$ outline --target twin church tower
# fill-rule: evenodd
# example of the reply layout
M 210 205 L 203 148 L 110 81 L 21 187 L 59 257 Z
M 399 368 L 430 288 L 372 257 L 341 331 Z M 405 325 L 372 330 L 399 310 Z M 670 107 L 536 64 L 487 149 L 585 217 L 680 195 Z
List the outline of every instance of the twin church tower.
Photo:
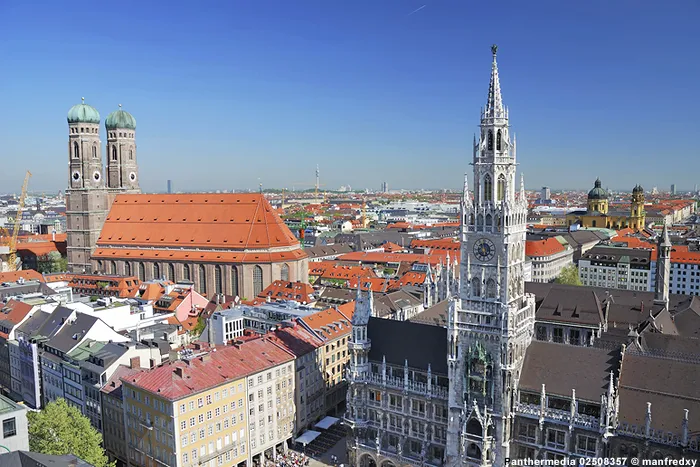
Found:
M 68 270 L 74 273 L 92 273 L 91 254 L 99 236 L 107 214 L 116 195 L 124 193 L 140 193 L 135 138 L 136 122 L 133 116 L 120 108 L 108 115 L 105 121 L 107 140 L 106 150 L 107 164 L 104 164 L 100 134 L 100 115 L 94 107 L 86 104 L 83 98 L 83 102 L 71 108 L 67 117 L 69 132 L 69 187 L 66 191 L 67 242 Z

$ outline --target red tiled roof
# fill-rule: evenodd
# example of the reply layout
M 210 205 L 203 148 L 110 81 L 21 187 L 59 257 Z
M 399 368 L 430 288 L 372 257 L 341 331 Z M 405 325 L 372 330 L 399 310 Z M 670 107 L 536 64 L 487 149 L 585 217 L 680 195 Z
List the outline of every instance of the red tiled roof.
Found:
M 323 341 L 316 337 L 304 328 L 296 323 L 291 327 L 284 327 L 268 333 L 264 336 L 283 347 L 297 357 L 302 356 L 310 352 L 323 345 Z
M 351 301 L 336 308 L 330 308 L 299 319 L 325 339 L 334 339 L 350 333 L 351 329 L 352 316 L 354 312 L 355 301 Z
M 26 316 L 32 310 L 33 306 L 17 300 L 10 299 L 5 306 L 0 309 L 0 320 L 9 322 L 15 325 L 20 323 Z M 8 334 L 0 331 L 0 335 L 7 340 Z
M 98 240 L 95 255 L 99 258 L 131 258 L 209 261 L 216 262 L 260 262 L 302 258 L 306 257 L 296 238 L 263 196 L 259 194 L 210 194 L 118 195 L 113 203 Z M 244 253 L 249 249 L 266 249 L 280 247 L 298 247 L 288 252 Z M 223 252 L 205 251 L 222 248 Z M 167 246 L 179 250 L 167 250 Z M 164 250 L 149 250 L 154 247 Z
M 385 252 L 390 253 L 396 252 L 400 252 L 405 250 L 405 248 L 395 243 L 391 242 L 388 242 L 382 245 L 382 246 Z
M 228 382 L 233 381 L 264 370 L 293 360 L 293 355 L 269 340 L 261 338 L 230 346 L 219 346 L 200 357 L 193 358 L 187 361 L 181 360 L 167 363 L 132 377 L 122 378 L 122 381 L 170 400 L 177 400 Z
M 426 240 L 418 239 L 414 239 L 411 243 L 411 248 L 423 248 L 439 250 L 459 251 L 461 247 L 461 243 L 457 239 L 451 238 L 442 238 L 438 239 L 430 239 Z
M 8 272 L 4 272 L 0 273 L 0 283 L 9 282 L 15 282 L 21 278 L 25 280 L 35 280 L 41 282 L 45 282 L 44 278 L 39 272 L 29 269 L 17 271 Z
M 365 263 L 380 263 L 384 264 L 389 263 L 415 263 L 435 265 L 446 262 L 446 257 L 449 252 L 442 250 L 438 250 L 425 254 L 399 253 L 367 252 L 355 252 L 347 253 L 338 257 L 338 261 L 357 261 Z M 459 261 L 459 255 L 451 255 L 451 261 Z
M 368 267 L 343 265 L 333 261 L 322 261 L 320 262 L 313 262 L 309 263 L 309 275 L 329 279 L 351 279 L 359 277 L 377 277 L 372 268 Z
M 362 290 L 365 291 L 370 290 L 374 292 L 389 292 L 392 284 L 392 280 L 386 278 L 374 277 L 365 277 L 360 279 L 360 285 Z M 358 278 L 356 277 L 349 280 L 348 283 L 347 288 L 352 289 L 356 289 L 358 285 Z M 397 290 L 395 288 L 391 290 Z
M 550 237 L 544 240 L 530 241 L 526 241 L 526 256 L 531 257 L 538 257 L 549 256 L 564 251 L 565 247 L 554 237 Z
M 265 289 L 259 293 L 257 297 L 246 304 L 258 305 L 267 301 L 268 298 L 273 301 L 280 300 L 290 300 L 305 304 L 311 303 L 314 299 L 313 295 L 315 291 L 311 285 L 307 283 L 276 280 Z
M 119 298 L 132 298 L 136 296 L 139 290 L 139 281 L 136 277 L 130 276 L 104 275 L 74 274 L 68 284 L 71 288 L 76 289 L 82 294 L 93 293 L 100 295 L 106 292 L 117 292 Z

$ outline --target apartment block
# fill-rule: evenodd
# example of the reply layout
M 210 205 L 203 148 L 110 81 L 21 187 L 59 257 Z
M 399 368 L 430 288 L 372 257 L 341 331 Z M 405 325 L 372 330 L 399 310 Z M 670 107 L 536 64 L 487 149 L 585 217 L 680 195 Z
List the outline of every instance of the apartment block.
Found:
M 180 467 L 205 465 L 212 466 L 252 465 L 254 457 L 259 464 L 263 458 L 273 459 L 278 453 L 285 451 L 293 430 L 294 400 L 293 355 L 267 339 L 259 338 L 239 344 L 223 347 L 213 347 L 198 343 L 180 353 L 180 359 L 141 373 L 121 379 L 126 429 L 125 436 L 130 465 L 148 467 L 163 464 Z

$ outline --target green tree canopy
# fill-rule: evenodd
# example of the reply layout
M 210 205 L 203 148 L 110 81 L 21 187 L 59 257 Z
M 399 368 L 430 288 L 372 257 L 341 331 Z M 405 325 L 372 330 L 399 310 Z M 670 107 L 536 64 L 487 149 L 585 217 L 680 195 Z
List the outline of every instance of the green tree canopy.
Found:
M 29 446 L 31 451 L 49 455 L 60 455 L 73 454 L 77 456 L 96 467 L 107 467 L 114 466 L 108 460 L 101 445 L 102 441 L 102 436 L 91 424 L 88 418 L 83 415 L 80 410 L 67 404 L 65 400 L 61 398 L 46 405 L 44 409 L 38 412 L 28 412 L 28 418 Z
M 46 273 L 50 273 L 63 272 L 67 271 L 67 259 L 62 257 L 58 251 L 53 251 L 47 254 L 37 258 L 37 266 L 38 272 L 46 274 Z
M 555 283 L 573 285 L 581 286 L 582 284 L 579 275 L 578 269 L 574 264 L 562 268 L 562 269 L 558 277 L 556 278 Z

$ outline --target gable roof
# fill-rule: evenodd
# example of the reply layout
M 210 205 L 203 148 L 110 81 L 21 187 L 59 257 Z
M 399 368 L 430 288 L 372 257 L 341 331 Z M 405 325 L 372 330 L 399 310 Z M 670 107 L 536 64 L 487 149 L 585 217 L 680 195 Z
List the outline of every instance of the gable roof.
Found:
M 543 383 L 547 393 L 568 398 L 572 398 L 572 389 L 576 390 L 576 398 L 592 402 L 600 402 L 600 395 L 607 393 L 610 371 L 616 371 L 619 358 L 616 351 L 610 351 L 606 349 L 560 344 L 549 342 L 533 341 L 527 348 L 518 388 L 539 393 Z
M 296 238 L 262 194 L 211 194 L 163 194 L 159 195 L 123 194 L 116 197 L 102 229 L 94 256 L 101 258 L 124 257 L 172 260 L 202 259 L 217 262 L 253 260 L 253 256 L 257 255 L 261 261 L 290 260 L 306 257 Z M 296 247 L 289 251 L 276 252 L 274 257 L 267 258 L 265 253 L 245 254 L 248 249 L 271 249 L 283 247 Z M 158 248 L 162 250 L 143 252 L 145 248 Z M 184 249 L 187 253 L 167 249 Z M 217 252 L 205 252 L 215 248 Z M 206 250 L 200 253 L 195 251 Z

